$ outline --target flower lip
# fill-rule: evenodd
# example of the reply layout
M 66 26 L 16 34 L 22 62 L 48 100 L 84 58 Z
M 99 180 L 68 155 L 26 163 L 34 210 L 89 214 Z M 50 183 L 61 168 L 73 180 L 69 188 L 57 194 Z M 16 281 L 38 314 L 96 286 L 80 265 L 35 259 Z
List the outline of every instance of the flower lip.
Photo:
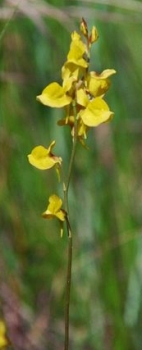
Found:
M 110 111 L 108 106 L 107 104 L 102 98 L 98 97 L 93 100 L 89 102 L 86 108 L 86 109 L 80 111 L 80 117 L 85 125 L 89 127 L 95 127 L 103 123 L 108 121 L 113 117 L 114 113 Z
M 61 165 L 62 159 L 52 154 L 52 148 L 54 147 L 55 143 L 55 141 L 52 141 L 48 148 L 46 148 L 40 145 L 35 147 L 32 151 L 31 154 L 28 155 L 28 159 L 31 165 L 41 170 L 46 170 L 51 168 L 57 165 Z
M 39 95 L 36 97 L 37 101 L 38 101 L 47 106 L 51 107 L 60 108 L 70 104 L 72 100 L 72 98 L 66 94 L 65 89 L 57 83 L 55 82 L 54 82 L 50 84 L 42 91 L 41 95 Z

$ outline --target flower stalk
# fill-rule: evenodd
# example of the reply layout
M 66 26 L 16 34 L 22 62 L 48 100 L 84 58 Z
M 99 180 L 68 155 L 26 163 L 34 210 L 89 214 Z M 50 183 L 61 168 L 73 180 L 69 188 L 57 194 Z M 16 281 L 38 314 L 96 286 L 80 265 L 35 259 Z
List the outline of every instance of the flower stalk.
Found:
M 72 269 L 72 256 L 73 242 L 73 238 L 69 217 L 69 210 L 68 197 L 68 193 L 70 182 L 75 156 L 77 141 L 77 123 L 75 123 L 75 129 L 73 143 L 70 161 L 69 165 L 67 181 L 65 186 L 64 187 L 64 200 L 65 206 L 67 213 L 66 220 L 68 236 L 68 246 L 67 267 L 66 285 L 65 304 L 65 335 L 64 350 L 68 350 L 69 348 L 69 328 L 70 302 L 71 283 Z M 75 122 L 77 117 L 76 107 L 76 103 L 74 100 L 73 105 L 73 107 Z
M 63 201 L 57 194 L 52 194 L 49 198 L 49 202 L 47 208 L 42 214 L 43 218 L 47 219 L 56 218 L 60 223 L 61 228 L 60 233 L 62 238 L 64 227 L 66 223 L 68 238 L 68 247 L 67 268 L 66 279 L 65 302 L 65 327 L 64 350 L 69 350 L 69 327 L 70 323 L 69 319 L 70 309 L 71 277 L 72 267 L 72 260 L 73 238 L 69 213 L 69 189 L 76 151 L 77 142 L 81 142 L 82 146 L 86 146 L 86 141 L 90 128 L 98 126 L 111 120 L 114 114 L 110 109 L 108 105 L 104 100 L 104 96 L 110 86 L 110 76 L 116 73 L 114 69 L 106 69 L 100 73 L 89 70 L 91 49 L 92 45 L 98 40 L 98 33 L 96 27 L 93 26 L 91 32 L 89 33 L 86 21 L 82 19 L 80 27 L 81 35 L 75 31 L 71 35 L 71 42 L 67 58 L 61 70 L 62 84 L 55 82 L 50 83 L 47 87 L 44 88 L 41 94 L 37 96 L 37 100 L 44 105 L 53 108 L 64 108 L 66 114 L 65 117 L 57 122 L 58 126 L 69 126 L 71 130 L 72 146 L 70 161 L 68 167 L 67 179 L 64 181 L 60 175 L 63 165 L 62 158 L 52 153 L 52 150 L 55 144 L 55 140 L 46 148 L 42 146 L 36 146 L 28 156 L 29 163 L 40 170 L 48 170 L 55 168 L 59 178 L 61 178 L 63 189 Z

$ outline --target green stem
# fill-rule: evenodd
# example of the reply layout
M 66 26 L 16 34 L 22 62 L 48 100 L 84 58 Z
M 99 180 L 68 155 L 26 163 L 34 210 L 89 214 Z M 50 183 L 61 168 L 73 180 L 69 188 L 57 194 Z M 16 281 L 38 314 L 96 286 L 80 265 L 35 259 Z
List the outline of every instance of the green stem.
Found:
M 74 137 L 72 150 L 71 155 L 68 172 L 67 180 L 65 184 L 64 185 L 64 202 L 65 208 L 67 215 L 66 220 L 68 235 L 68 261 L 67 266 L 66 285 L 65 306 L 65 335 L 64 350 L 68 350 L 69 348 L 69 322 L 70 302 L 71 281 L 72 263 L 72 254 L 73 240 L 71 227 L 69 219 L 69 212 L 68 197 L 68 193 L 71 176 L 75 155 L 77 140 L 77 123 L 76 118 L 77 114 L 76 109 L 76 102 L 73 106 L 75 119 L 74 132 Z
M 65 337 L 64 350 L 68 350 L 69 348 L 69 320 L 70 302 L 70 296 L 71 284 L 71 280 L 72 262 L 72 235 L 71 235 L 69 236 L 68 237 L 68 263 L 67 270 L 66 285 L 65 308 Z
M 76 107 L 76 103 L 73 104 L 73 108 L 75 119 L 74 130 L 74 134 L 73 145 L 71 155 L 68 171 L 67 180 L 65 184 L 64 182 L 64 200 L 65 210 L 66 210 L 68 215 L 69 215 L 69 211 L 68 198 L 68 193 L 69 187 L 71 176 L 73 165 L 74 160 L 75 156 L 77 140 L 77 122 L 76 118 L 77 114 Z

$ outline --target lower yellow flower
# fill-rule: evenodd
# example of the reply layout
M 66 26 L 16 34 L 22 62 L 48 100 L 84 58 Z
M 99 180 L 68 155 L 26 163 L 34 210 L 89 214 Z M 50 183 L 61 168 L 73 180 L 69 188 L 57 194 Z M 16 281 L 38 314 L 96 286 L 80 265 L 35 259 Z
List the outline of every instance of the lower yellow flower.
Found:
M 48 219 L 56 218 L 60 221 L 61 225 L 60 234 L 62 238 L 63 235 L 63 222 L 65 221 L 66 217 L 66 213 L 62 208 L 61 210 L 62 204 L 62 200 L 58 196 L 54 194 L 55 195 L 50 196 L 49 199 L 49 204 L 45 212 L 42 213 L 43 218 Z
M 5 324 L 1 319 L 0 322 L 0 349 L 3 348 L 8 345 L 8 342 L 6 338 L 6 328 Z
M 45 212 L 43 212 L 42 217 L 46 219 L 48 219 L 57 218 L 60 222 L 61 225 L 60 230 L 60 235 L 62 238 L 63 234 L 63 224 L 66 218 L 66 213 L 62 208 L 61 210 L 62 205 L 62 201 L 61 198 L 54 194 L 49 197 L 49 204 Z
M 57 218 L 61 221 L 65 221 L 65 211 L 61 209 L 62 205 L 62 201 L 61 198 L 54 194 L 49 197 L 49 204 L 46 210 L 42 215 L 44 218 L 48 219 L 56 217 Z
M 28 159 L 30 164 L 41 170 L 46 170 L 51 168 L 57 165 L 61 165 L 62 159 L 52 154 L 52 148 L 54 147 L 55 143 L 55 141 L 53 141 L 48 148 L 46 148 L 42 146 L 41 145 L 36 147 L 32 150 L 31 154 L 28 155 Z

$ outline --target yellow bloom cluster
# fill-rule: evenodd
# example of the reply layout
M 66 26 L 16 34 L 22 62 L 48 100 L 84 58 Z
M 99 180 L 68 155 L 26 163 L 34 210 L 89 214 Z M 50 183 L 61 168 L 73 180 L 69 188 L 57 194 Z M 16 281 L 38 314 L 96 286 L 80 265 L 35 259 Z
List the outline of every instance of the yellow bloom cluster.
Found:
M 96 42 L 98 38 L 98 34 L 97 29 L 93 26 L 91 33 L 89 35 L 87 24 L 83 18 L 80 27 L 84 40 L 82 40 L 81 35 L 74 31 L 71 35 L 71 42 L 69 51 L 67 55 L 67 59 L 63 66 L 61 71 L 62 75 L 62 86 L 55 82 L 48 85 L 37 98 L 38 101 L 47 106 L 58 108 L 65 107 L 66 117 L 58 122 L 58 125 L 69 125 L 71 128 L 73 138 L 74 136 L 74 125 L 77 124 L 77 135 L 81 140 L 87 137 L 87 132 L 90 127 L 95 127 L 105 122 L 109 121 L 112 117 L 113 113 L 103 98 L 110 85 L 109 77 L 117 72 L 113 69 L 107 69 L 99 74 L 94 71 L 89 71 L 90 55 L 90 51 L 92 44 Z M 75 116 L 74 110 L 76 110 L 76 114 Z
M 69 125 L 71 128 L 71 134 L 74 142 L 74 138 L 79 139 L 84 145 L 84 141 L 87 137 L 87 133 L 90 127 L 96 127 L 101 124 L 108 121 L 113 117 L 113 113 L 107 104 L 104 100 L 104 96 L 110 85 L 109 77 L 117 72 L 113 69 L 106 69 L 102 72 L 100 74 L 95 71 L 89 71 L 90 57 L 90 50 L 92 45 L 97 41 L 98 37 L 97 29 L 93 26 L 90 34 L 88 30 L 87 24 L 83 18 L 80 27 L 81 35 L 75 31 L 71 35 L 71 42 L 66 61 L 61 69 L 62 85 L 56 82 L 51 83 L 42 91 L 41 95 L 37 96 L 37 100 L 46 106 L 56 108 L 60 108 L 64 107 L 65 111 L 65 117 L 57 123 L 61 126 Z M 61 157 L 56 156 L 51 152 L 55 144 L 53 140 L 47 149 L 41 145 L 34 148 L 28 156 L 29 162 L 35 167 L 41 170 L 46 170 L 55 167 L 58 173 L 62 162 Z M 49 197 L 49 204 L 46 211 L 43 213 L 43 217 L 48 219 L 56 217 L 61 222 L 61 235 L 62 233 L 62 225 L 66 218 L 67 221 L 67 213 L 62 208 L 62 201 L 56 194 Z

